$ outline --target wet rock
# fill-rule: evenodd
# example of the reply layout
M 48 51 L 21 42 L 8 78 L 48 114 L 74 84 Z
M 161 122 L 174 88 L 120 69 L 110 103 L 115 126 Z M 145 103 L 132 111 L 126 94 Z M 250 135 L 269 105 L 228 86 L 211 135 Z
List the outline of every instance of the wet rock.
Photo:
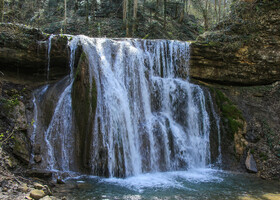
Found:
M 15 123 L 16 124 L 18 129 L 25 130 L 27 129 L 27 119 L 25 113 L 25 109 L 26 111 L 25 104 L 24 106 L 23 102 L 19 101 L 18 103 L 19 104 L 15 106 L 13 110 L 11 119 L 13 119 Z
M 46 67 L 48 63 L 48 59 L 46 59 L 46 55 L 48 48 L 48 35 L 43 33 L 39 30 L 34 28 L 29 28 L 19 25 L 0 23 L 0 66 L 2 66 L 1 71 L 6 74 L 17 72 L 17 79 L 28 80 L 33 80 L 33 82 L 41 82 L 47 80 L 46 75 Z M 68 74 L 68 56 L 67 37 L 59 35 L 60 36 L 56 36 L 52 42 L 52 46 L 50 68 L 50 79 L 58 79 Z
M 248 153 L 245 163 L 246 169 L 250 172 L 256 173 L 258 172 L 255 160 L 254 159 L 252 154 Z
M 37 154 L 37 155 L 41 153 L 41 148 L 39 144 L 36 144 L 34 148 L 34 153 Z
M 25 175 L 26 176 L 31 177 L 35 177 L 45 179 L 51 178 L 52 176 L 52 172 L 44 170 L 26 170 Z
M 57 180 L 57 184 L 65 184 L 65 183 L 62 178 L 58 177 Z
M 36 163 L 40 163 L 42 161 L 42 157 L 40 155 L 36 155 L 34 156 L 34 160 Z
M 26 164 L 28 164 L 30 159 L 30 142 L 24 133 L 21 132 L 17 132 L 17 134 L 14 134 L 14 138 L 13 153 L 18 158 Z
M 38 200 L 44 197 L 45 195 L 46 197 L 46 195 L 43 190 L 39 190 L 35 189 L 36 190 L 32 190 L 30 193 L 30 197 L 36 200 Z

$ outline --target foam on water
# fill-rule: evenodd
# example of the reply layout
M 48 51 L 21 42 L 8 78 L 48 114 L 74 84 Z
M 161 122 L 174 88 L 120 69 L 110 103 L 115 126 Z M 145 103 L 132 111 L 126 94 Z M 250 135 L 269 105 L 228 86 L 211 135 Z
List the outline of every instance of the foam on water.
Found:
M 220 182 L 224 180 L 216 174 L 221 171 L 208 168 L 202 168 L 200 169 L 194 169 L 187 171 L 182 171 L 162 172 L 142 174 L 135 176 L 129 177 L 124 179 L 120 178 L 102 178 L 99 182 L 116 185 L 140 192 L 142 192 L 147 189 L 164 189 L 175 188 L 179 189 L 192 190 L 186 186 L 186 182 L 195 183 L 218 182 Z

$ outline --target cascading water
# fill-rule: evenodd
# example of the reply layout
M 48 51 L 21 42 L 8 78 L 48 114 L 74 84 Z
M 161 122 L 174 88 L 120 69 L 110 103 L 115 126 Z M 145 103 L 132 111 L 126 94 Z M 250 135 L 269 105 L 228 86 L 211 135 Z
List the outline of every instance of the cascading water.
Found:
M 31 163 L 33 163 L 34 158 L 34 154 L 35 138 L 37 130 L 38 124 L 38 114 L 39 116 L 38 103 L 39 99 L 44 95 L 47 90 L 49 86 L 50 85 L 45 85 L 34 92 L 33 97 L 34 113 L 34 117 L 32 121 L 33 129 L 31 136 L 31 140 L 33 148 L 32 147 L 31 158 Z
M 210 101 L 210 103 L 211 111 L 214 117 L 214 119 L 216 123 L 217 132 L 218 136 L 218 155 L 216 164 L 218 164 L 218 166 L 221 166 L 222 162 L 222 158 L 221 141 L 221 137 L 220 122 L 220 118 L 218 114 L 216 112 L 214 108 L 214 106 L 210 92 L 208 94 Z
M 45 143 L 49 152 L 43 157 L 47 164 L 47 168 L 51 170 L 61 170 L 66 171 L 73 170 L 75 150 L 74 115 L 71 94 L 75 80 L 74 71 L 74 59 L 77 46 L 81 46 L 88 60 L 89 90 L 97 90 L 95 113 L 90 113 L 94 116 L 91 133 L 92 137 L 91 144 L 91 155 L 88 161 L 92 174 L 114 177 L 123 177 L 150 172 L 185 170 L 193 168 L 203 168 L 210 164 L 210 143 L 209 139 L 210 129 L 210 123 L 203 90 L 197 85 L 191 83 L 186 79 L 188 71 L 189 44 L 186 42 L 159 40 L 115 39 L 95 39 L 84 36 L 75 36 L 69 43 L 71 50 L 70 66 L 71 72 L 67 85 L 59 97 L 50 122 L 44 133 Z M 91 99 L 95 98 L 90 91 Z
M 47 52 L 48 61 L 47 59 L 48 62 L 47 63 L 47 81 L 49 79 L 50 67 L 50 57 L 51 51 L 52 39 L 54 36 L 52 33 L 49 38 L 47 43 L 46 43 L 48 51 Z

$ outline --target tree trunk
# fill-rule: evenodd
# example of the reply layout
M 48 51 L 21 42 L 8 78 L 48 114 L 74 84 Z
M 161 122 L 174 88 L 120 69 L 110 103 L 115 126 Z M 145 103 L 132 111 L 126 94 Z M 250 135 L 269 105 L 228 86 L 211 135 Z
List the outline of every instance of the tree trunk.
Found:
M 223 0 L 219 0 L 218 14 L 218 20 L 220 23 L 221 17 L 221 1 Z
M 207 31 L 209 27 L 208 22 L 208 0 L 206 0 L 205 3 L 205 9 L 203 13 L 204 23 L 205 31 Z
M 166 1 L 168 0 L 164 0 L 164 29 L 166 29 L 166 13 L 167 15 L 166 10 Z
M 184 5 L 183 6 L 180 16 L 179 21 L 179 23 L 182 23 L 184 19 L 186 10 L 187 2 L 187 0 L 183 0 Z
M 64 0 L 64 12 L 65 10 L 64 15 L 64 33 L 66 33 L 67 21 L 67 0 Z
M 127 1 L 129 0 L 124 0 L 123 3 L 123 23 L 125 24 L 126 23 L 127 13 Z
M 92 12 L 92 16 L 95 20 L 95 11 L 97 4 L 96 0 L 92 0 L 92 9 L 91 7 Z
M 132 31 L 132 35 L 133 37 L 136 29 L 137 12 L 138 10 L 138 0 L 134 0 L 133 13 L 133 24 Z
M 226 0 L 224 0 L 224 7 L 223 18 L 225 18 L 226 14 Z
M 0 18 L 1 22 L 4 22 L 4 0 L 1 0 L 0 3 Z
M 215 18 L 217 21 L 217 15 L 218 17 L 217 10 L 217 0 L 215 0 L 214 11 L 215 9 Z
M 74 12 L 76 13 L 78 11 L 79 7 L 78 0 L 75 0 L 74 7 Z
M 89 2 L 90 1 L 86 0 L 86 5 L 85 3 L 86 9 L 86 24 L 88 24 L 89 20 Z

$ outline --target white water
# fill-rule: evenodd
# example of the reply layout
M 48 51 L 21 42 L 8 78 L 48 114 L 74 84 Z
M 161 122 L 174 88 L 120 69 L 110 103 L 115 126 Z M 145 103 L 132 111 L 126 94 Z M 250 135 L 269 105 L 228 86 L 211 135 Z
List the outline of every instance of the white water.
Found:
M 159 40 L 153 40 L 89 38 L 85 36 L 75 36 L 69 43 L 71 50 L 70 67 L 71 71 L 69 84 L 60 96 L 51 121 L 45 133 L 45 140 L 48 151 L 46 158 L 49 170 L 56 170 L 69 171 L 73 163 L 74 149 L 73 117 L 71 93 L 73 82 L 75 52 L 77 45 L 81 45 L 89 61 L 89 73 L 90 91 L 96 83 L 97 97 L 97 105 L 92 133 L 93 137 L 90 163 L 93 174 L 112 177 L 121 176 L 140 176 L 144 173 L 156 173 L 164 171 L 179 171 L 197 168 L 206 168 L 210 163 L 210 143 L 209 138 L 210 124 L 203 90 L 197 85 L 191 83 L 186 79 L 180 78 L 180 74 L 188 74 L 189 45 L 187 42 Z
M 47 168 L 52 171 L 55 170 L 70 171 L 72 164 L 73 166 L 74 148 L 74 136 L 72 123 L 73 117 L 72 103 L 72 99 L 71 95 L 73 82 L 73 69 L 75 53 L 77 46 L 78 41 L 74 39 L 70 45 L 69 43 L 70 50 L 71 50 L 69 66 L 70 66 L 70 78 L 69 82 L 67 86 L 60 96 L 58 101 L 51 121 L 47 129 L 44 134 L 45 142 L 47 146 L 47 150 L 48 150 L 46 159 L 48 164 Z
M 38 117 L 39 113 L 38 106 L 38 99 L 39 99 L 44 95 L 47 90 L 49 86 L 50 85 L 46 85 L 38 89 L 33 93 L 33 97 L 34 113 L 34 119 L 33 117 L 32 122 L 33 130 L 31 136 L 31 142 L 33 147 L 35 146 L 35 139 L 37 131 L 38 123 Z M 33 163 L 34 157 L 34 147 L 33 149 L 32 147 L 31 158 L 30 160 L 32 164 Z
M 140 192 L 142 192 L 147 189 L 151 188 L 155 189 L 156 188 L 177 188 L 186 189 L 185 182 L 197 183 L 214 182 L 220 182 L 224 180 L 221 178 L 216 176 L 217 170 L 207 169 L 204 168 L 200 169 L 192 169 L 188 171 L 181 171 L 161 172 L 142 174 L 126 178 L 127 179 L 115 178 L 101 179 L 100 182 L 111 184 L 123 187 Z
M 222 158 L 221 141 L 221 137 L 220 122 L 220 118 L 218 114 L 216 112 L 214 108 L 214 106 L 212 98 L 210 92 L 207 94 L 209 95 L 210 103 L 211 111 L 214 117 L 216 124 L 217 129 L 218 141 L 218 156 L 217 161 L 216 163 L 220 166 L 222 163 Z
M 48 40 L 48 42 L 47 44 L 46 42 L 48 51 L 47 54 L 48 61 L 47 64 L 47 80 L 49 80 L 50 66 L 50 60 L 51 62 L 50 57 L 51 52 L 52 38 L 56 35 L 51 34 Z

